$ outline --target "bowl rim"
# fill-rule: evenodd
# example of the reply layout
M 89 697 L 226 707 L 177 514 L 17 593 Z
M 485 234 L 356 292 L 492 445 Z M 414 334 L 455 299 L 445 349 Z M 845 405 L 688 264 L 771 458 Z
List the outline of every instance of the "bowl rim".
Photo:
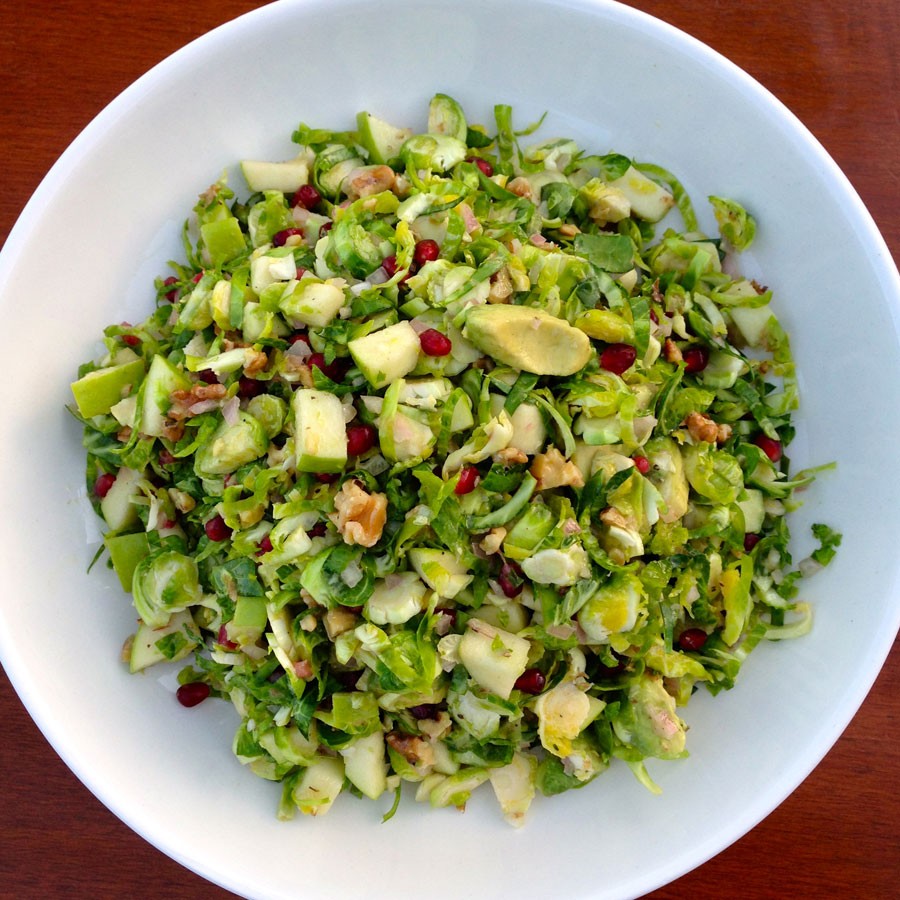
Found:
M 240 15 L 200 35 L 154 65 L 108 103 L 75 137 L 42 179 L 18 217 L 0 251 L 0 298 L 46 198 L 55 195 L 78 168 L 84 156 L 105 137 L 119 115 L 142 97 L 158 89 L 168 79 L 177 77 L 178 69 L 199 54 L 212 53 L 248 22 L 258 27 L 300 11 L 329 7 L 335 0 L 277 0 Z M 686 32 L 650 14 L 614 0 L 533 0 L 537 5 L 567 7 L 612 18 L 627 25 L 652 32 L 713 65 L 720 75 L 734 80 L 758 102 L 770 107 L 814 155 L 850 207 L 849 214 L 862 229 L 874 249 L 871 262 L 900 316 L 900 275 L 882 234 L 852 184 L 821 143 L 799 118 L 767 88 L 722 54 Z M 32 682 L 28 662 L 17 654 L 0 608 L 0 659 L 14 689 L 38 728 L 75 776 L 119 819 L 171 858 L 221 887 L 234 891 L 237 887 L 217 879 L 215 872 L 191 859 L 185 852 L 142 820 L 138 810 L 123 808 L 117 797 L 110 794 L 98 773 L 86 769 L 66 748 L 65 734 Z M 748 832 L 786 799 L 825 757 L 856 714 L 878 676 L 900 630 L 900 603 L 894 608 L 893 625 L 881 635 L 877 649 L 854 693 L 831 719 L 827 740 L 792 769 L 782 791 L 750 806 L 731 834 L 711 840 L 686 864 L 674 859 L 666 871 L 666 882 L 659 882 L 659 869 L 650 880 L 635 879 L 630 887 L 645 892 L 659 887 L 709 860 Z M 344 5 L 373 6 L 380 0 L 348 0 Z

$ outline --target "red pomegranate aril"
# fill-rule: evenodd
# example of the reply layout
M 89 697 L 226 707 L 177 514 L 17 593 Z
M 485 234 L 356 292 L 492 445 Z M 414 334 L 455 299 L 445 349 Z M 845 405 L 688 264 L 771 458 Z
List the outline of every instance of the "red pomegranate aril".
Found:
M 466 466 L 460 471 L 457 482 L 454 488 L 455 495 L 464 495 L 469 493 L 475 489 L 480 478 L 480 474 L 477 468 L 473 466 Z
M 162 448 L 159 452 L 158 458 L 161 465 L 167 466 L 176 462 L 176 458 L 167 448 Z
M 197 373 L 198 378 L 205 383 L 210 384 L 218 383 L 218 378 L 215 373 L 210 369 L 204 369 Z
M 322 201 L 322 197 L 318 190 L 312 185 L 306 184 L 300 186 L 294 194 L 292 201 L 292 206 L 301 206 L 307 209 L 311 210 Z
M 325 484 L 332 484 L 340 477 L 334 473 L 314 473 L 313 477 L 319 482 Z
M 413 256 L 414 263 L 418 266 L 423 266 L 425 263 L 436 260 L 440 254 L 440 248 L 437 242 L 431 239 L 424 239 L 416 243 Z
M 251 399 L 261 394 L 264 390 L 264 383 L 260 380 L 244 376 L 239 379 L 238 395 L 242 398 L 247 399 Z
M 659 324 L 659 320 L 657 314 L 652 308 L 649 312 L 649 317 L 651 321 L 655 324 Z
M 748 553 L 752 551 L 759 542 L 761 538 L 759 534 L 753 533 L 748 533 L 744 535 L 743 544 L 744 550 Z
M 304 234 L 303 230 L 295 227 L 284 229 L 276 233 L 272 237 L 272 244 L 276 247 L 284 246 L 290 237 Z
M 316 522 L 313 526 L 307 533 L 310 538 L 323 537 L 327 532 L 327 527 L 325 522 Z
M 320 228 L 318 234 L 320 239 L 329 233 L 333 226 L 333 221 L 326 221 Z
M 636 349 L 629 344 L 615 343 L 607 346 L 600 355 L 600 364 L 602 368 L 615 374 L 621 375 L 634 364 L 636 357 Z
M 259 556 L 272 551 L 273 547 L 270 536 L 266 533 L 257 544 L 258 549 L 255 555 Z
M 632 460 L 636 468 L 641 474 L 646 475 L 650 469 L 650 463 L 649 459 L 643 456 L 637 455 L 632 457 Z
M 205 273 L 201 271 L 201 272 L 196 273 L 192 278 L 192 282 L 196 284 L 200 281 Z
M 709 349 L 704 346 L 695 346 L 685 349 L 682 353 L 683 358 L 685 365 L 685 371 L 689 373 L 698 373 L 703 371 L 707 366 L 709 362 Z
M 194 707 L 209 697 L 211 692 L 209 685 L 202 682 L 193 682 L 179 686 L 176 692 L 176 698 L 181 705 L 188 708 Z
M 137 336 L 133 335 L 123 335 L 122 339 L 125 344 L 131 347 L 139 346 L 140 340 Z
M 396 273 L 398 268 L 396 255 L 391 255 L 383 258 L 381 265 L 389 279 L 392 278 Z
M 419 338 L 422 351 L 428 356 L 437 357 L 447 356 L 452 351 L 452 342 L 447 336 L 435 329 L 428 329 L 420 333 Z
M 366 424 L 348 425 L 347 432 L 347 452 L 349 456 L 358 456 L 366 452 L 374 447 L 377 439 L 377 431 L 372 425 Z
M 677 642 L 680 649 L 688 651 L 698 651 L 703 648 L 708 638 L 707 632 L 699 628 L 689 628 L 682 632 L 679 637 Z
M 477 166 L 486 177 L 491 177 L 494 171 L 492 164 L 488 161 L 479 157 L 471 156 L 466 158 L 466 161 Z
M 754 442 L 768 457 L 773 463 L 777 463 L 781 459 L 783 450 L 781 442 L 771 438 L 764 434 L 759 434 L 754 438 Z
M 231 537 L 232 529 L 227 525 L 222 516 L 217 514 L 205 522 L 204 527 L 205 532 L 210 541 L 219 542 L 226 540 Z
M 519 595 L 523 589 L 523 584 L 521 580 L 521 570 L 506 560 L 501 567 L 500 573 L 497 578 L 497 582 L 506 597 L 511 599 Z
M 300 341 L 304 343 L 308 346 L 311 346 L 310 339 L 306 333 L 299 332 L 293 335 L 289 338 L 289 343 L 294 344 Z
M 546 683 L 546 677 L 539 669 L 532 668 L 525 670 L 514 683 L 514 687 L 521 692 L 534 695 L 540 694 Z
M 112 487 L 116 480 L 116 476 L 110 473 L 102 473 L 96 480 L 94 484 L 94 493 L 98 498 L 103 499 Z
M 232 650 L 238 649 L 238 644 L 228 638 L 227 629 L 225 625 L 221 625 L 218 631 L 217 638 L 217 643 L 227 649 Z
M 416 720 L 429 719 L 437 719 L 439 714 L 439 708 L 437 704 L 420 704 L 409 708 L 410 713 Z
M 166 292 L 164 296 L 169 302 L 174 303 L 178 297 L 178 289 L 171 286 L 178 285 L 178 279 L 172 275 L 163 280 L 163 285 L 167 287 L 171 287 L 173 288 Z

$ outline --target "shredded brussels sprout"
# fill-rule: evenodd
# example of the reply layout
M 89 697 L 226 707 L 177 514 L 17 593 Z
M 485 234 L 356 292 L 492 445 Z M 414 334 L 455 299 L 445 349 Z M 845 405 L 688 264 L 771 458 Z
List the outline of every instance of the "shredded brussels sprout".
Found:
M 730 255 L 750 245 L 757 223 L 738 202 L 709 197 L 722 237 L 702 234 L 687 192 L 667 169 L 614 154 L 587 154 L 570 139 L 532 140 L 538 124 L 517 132 L 509 106 L 497 106 L 494 130 L 468 122 L 459 102 L 439 93 L 431 102 L 425 134 L 360 112 L 355 132 L 297 127 L 295 159 L 242 162 L 251 194 L 240 200 L 223 180 L 203 192 L 183 232 L 185 260 L 156 285 L 156 310 L 141 324 L 106 328 L 106 356 L 79 370 L 73 411 L 83 424 L 89 493 L 106 526 L 110 560 L 142 619 L 125 652 L 132 671 L 194 655 L 179 679 L 232 702 L 239 717 L 233 752 L 253 773 L 281 784 L 280 817 L 324 814 L 343 790 L 396 805 L 404 780 L 431 806 L 464 806 L 472 791 L 489 781 L 509 822 L 520 825 L 537 790 L 548 796 L 585 785 L 619 759 L 653 791 L 645 760 L 685 757 L 685 725 L 678 712 L 700 684 L 714 693 L 732 686 L 748 653 L 760 640 L 799 636 L 811 627 L 811 607 L 797 598 L 799 579 L 831 561 L 841 537 L 824 524 L 813 527 L 821 548 L 793 567 L 786 514 L 816 472 L 790 473 L 787 455 L 798 391 L 788 340 L 771 307 L 773 292 L 740 275 Z

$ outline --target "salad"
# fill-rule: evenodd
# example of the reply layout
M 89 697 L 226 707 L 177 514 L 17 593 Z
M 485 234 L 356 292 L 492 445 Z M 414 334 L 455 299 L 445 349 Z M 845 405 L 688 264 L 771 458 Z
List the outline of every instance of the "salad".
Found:
M 517 132 L 509 106 L 497 105 L 492 129 L 470 124 L 457 101 L 438 93 L 421 134 L 361 112 L 351 132 L 298 126 L 296 158 L 281 162 L 246 160 L 240 165 L 250 193 L 241 200 L 222 178 L 202 193 L 184 229 L 184 259 L 156 283 L 156 308 L 143 323 L 106 327 L 102 357 L 81 367 L 72 388 L 86 448 L 88 495 L 105 524 L 104 552 L 134 604 L 139 624 L 122 651 L 131 672 L 192 657 L 179 674 L 178 700 L 191 707 L 211 696 L 229 699 L 240 717 L 233 752 L 254 774 L 282 785 L 278 816 L 326 813 L 341 792 L 398 802 L 403 781 L 433 807 L 463 807 L 473 790 L 488 781 L 508 822 L 521 824 L 533 798 L 583 787 L 612 765 L 625 764 L 653 791 L 645 760 L 686 757 L 686 726 L 679 713 L 696 689 L 728 690 L 755 644 L 804 634 L 811 626 L 811 607 L 798 599 L 798 580 L 829 561 L 841 539 L 829 526 L 813 526 L 819 549 L 794 566 L 786 516 L 816 472 L 790 473 L 786 454 L 798 395 L 788 338 L 771 308 L 772 290 L 738 274 L 737 258 L 754 238 L 755 219 L 732 199 L 709 197 L 720 236 L 702 234 L 690 200 L 672 173 L 615 153 L 589 154 L 569 139 L 535 139 L 538 124 Z

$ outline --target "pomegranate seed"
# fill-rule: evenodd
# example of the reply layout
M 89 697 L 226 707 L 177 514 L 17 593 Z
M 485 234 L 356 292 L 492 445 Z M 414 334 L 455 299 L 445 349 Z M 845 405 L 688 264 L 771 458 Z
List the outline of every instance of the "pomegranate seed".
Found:
M 294 194 L 292 201 L 292 206 L 301 206 L 307 209 L 311 210 L 321 202 L 322 198 L 320 192 L 312 185 L 306 184 L 300 186 Z
M 272 244 L 276 247 L 280 247 L 285 245 L 289 237 L 297 235 L 303 235 L 303 229 L 293 227 L 284 229 L 276 233 L 272 237 Z
M 174 288 L 165 293 L 165 298 L 170 302 L 174 303 L 178 298 L 178 290 Z M 169 287 L 178 284 L 178 279 L 172 275 L 163 280 L 163 285 Z
M 777 463 L 782 457 L 782 445 L 780 441 L 771 438 L 764 434 L 759 434 L 754 438 L 754 442 L 768 457 L 773 463 Z
M 339 358 L 335 358 L 330 364 L 326 363 L 324 354 L 320 353 L 312 353 L 307 361 L 307 365 L 311 367 L 315 366 L 320 369 L 324 375 L 333 381 L 338 382 L 342 380 L 346 374 L 349 364 L 347 360 Z
M 192 278 L 192 282 L 196 284 L 197 283 L 201 280 L 204 274 L 204 272 L 203 271 L 196 273 Z
M 359 424 L 357 425 L 350 425 L 347 429 L 347 452 L 349 456 L 359 456 L 374 447 L 377 439 L 377 432 L 373 425 L 365 424 Z
M 702 649 L 708 638 L 707 633 L 699 628 L 691 628 L 682 632 L 679 637 L 677 642 L 680 649 L 688 651 L 698 651 Z
M 707 367 L 709 360 L 709 349 L 704 346 L 693 346 L 684 350 L 682 354 L 685 365 L 685 371 L 689 373 L 697 373 L 701 372 Z
M 396 255 L 391 255 L 383 258 L 381 265 L 388 277 L 391 278 L 395 275 L 398 269 Z
M 181 685 L 176 692 L 176 697 L 178 701 L 182 706 L 190 708 L 195 706 L 204 701 L 211 693 L 209 686 L 202 682 L 194 682 Z
M 267 534 L 258 542 L 256 555 L 260 556 L 272 551 L 273 547 L 270 536 Z
M 232 529 L 227 525 L 221 515 L 217 514 L 205 522 L 204 529 L 207 536 L 211 541 L 218 542 L 224 541 L 230 537 L 232 533 Z
M 296 269 L 295 278 L 298 280 L 302 279 L 307 270 L 307 269 L 301 266 L 297 266 Z
M 218 383 L 218 378 L 215 373 L 210 369 L 204 369 L 197 373 L 199 379 L 208 384 L 213 384 Z
M 534 668 L 530 668 L 525 670 L 519 678 L 515 681 L 514 686 L 517 690 L 534 695 L 541 693 L 546 683 L 545 675 L 539 670 Z
M 412 716 L 418 720 L 427 719 L 437 719 L 439 714 L 439 708 L 437 704 L 421 704 L 409 708 L 408 710 Z
M 744 537 L 743 544 L 745 551 L 748 552 L 752 551 L 760 540 L 760 535 L 755 533 L 747 533 Z
M 166 448 L 162 448 L 159 452 L 159 461 L 163 466 L 174 464 L 177 458 Z
M 106 496 L 116 480 L 116 476 L 110 473 L 103 473 L 95 481 L 93 490 L 95 495 L 101 499 Z
M 337 480 L 339 476 L 333 473 L 315 473 L 313 477 L 319 482 L 325 484 L 332 484 Z
M 414 263 L 419 267 L 430 261 L 436 260 L 440 254 L 440 248 L 437 242 L 431 239 L 425 239 L 416 243 L 413 256 Z
M 123 335 L 122 339 L 125 344 L 132 347 L 138 346 L 140 344 L 140 340 L 137 336 L 133 335 Z
M 600 364 L 602 368 L 615 374 L 620 375 L 634 364 L 636 357 L 636 349 L 629 344 L 614 343 L 607 346 L 600 355 Z
M 497 579 L 497 581 L 504 595 L 508 598 L 513 598 L 517 596 L 522 592 L 523 584 L 521 579 L 522 573 L 521 569 L 515 564 L 508 561 L 504 561 Z
M 632 457 L 632 460 L 636 468 L 641 474 L 646 475 L 650 469 L 650 461 L 644 456 L 637 455 Z
M 327 221 L 320 227 L 318 235 L 320 239 L 323 237 L 332 229 L 333 225 L 333 221 Z
M 649 317 L 651 321 L 655 324 L 659 324 L 659 320 L 657 315 L 655 311 L 651 309 L 649 312 Z
M 473 466 L 466 466 L 460 471 L 457 482 L 454 488 L 455 495 L 464 495 L 470 493 L 476 486 L 481 477 L 478 469 Z
M 466 161 L 477 166 L 486 177 L 491 177 L 494 171 L 493 167 L 489 161 L 478 157 L 471 156 L 466 158 Z
M 218 631 L 217 638 L 217 643 L 227 649 L 232 650 L 238 649 L 238 644 L 228 638 L 227 629 L 225 625 L 221 625 Z
M 318 522 L 306 533 L 310 538 L 319 537 L 323 537 L 327 532 L 327 527 L 325 522 Z
M 307 334 L 302 332 L 300 332 L 293 335 L 289 338 L 289 343 L 293 344 L 299 341 L 301 341 L 307 345 L 307 346 L 311 346 L 310 340 Z
M 434 329 L 428 329 L 420 333 L 419 337 L 421 349 L 426 355 L 434 357 L 440 357 L 448 355 L 452 349 L 452 342 L 447 336 Z
M 264 391 L 264 382 L 257 379 L 246 377 L 239 378 L 239 384 L 238 393 L 241 398 L 250 399 L 259 395 Z

